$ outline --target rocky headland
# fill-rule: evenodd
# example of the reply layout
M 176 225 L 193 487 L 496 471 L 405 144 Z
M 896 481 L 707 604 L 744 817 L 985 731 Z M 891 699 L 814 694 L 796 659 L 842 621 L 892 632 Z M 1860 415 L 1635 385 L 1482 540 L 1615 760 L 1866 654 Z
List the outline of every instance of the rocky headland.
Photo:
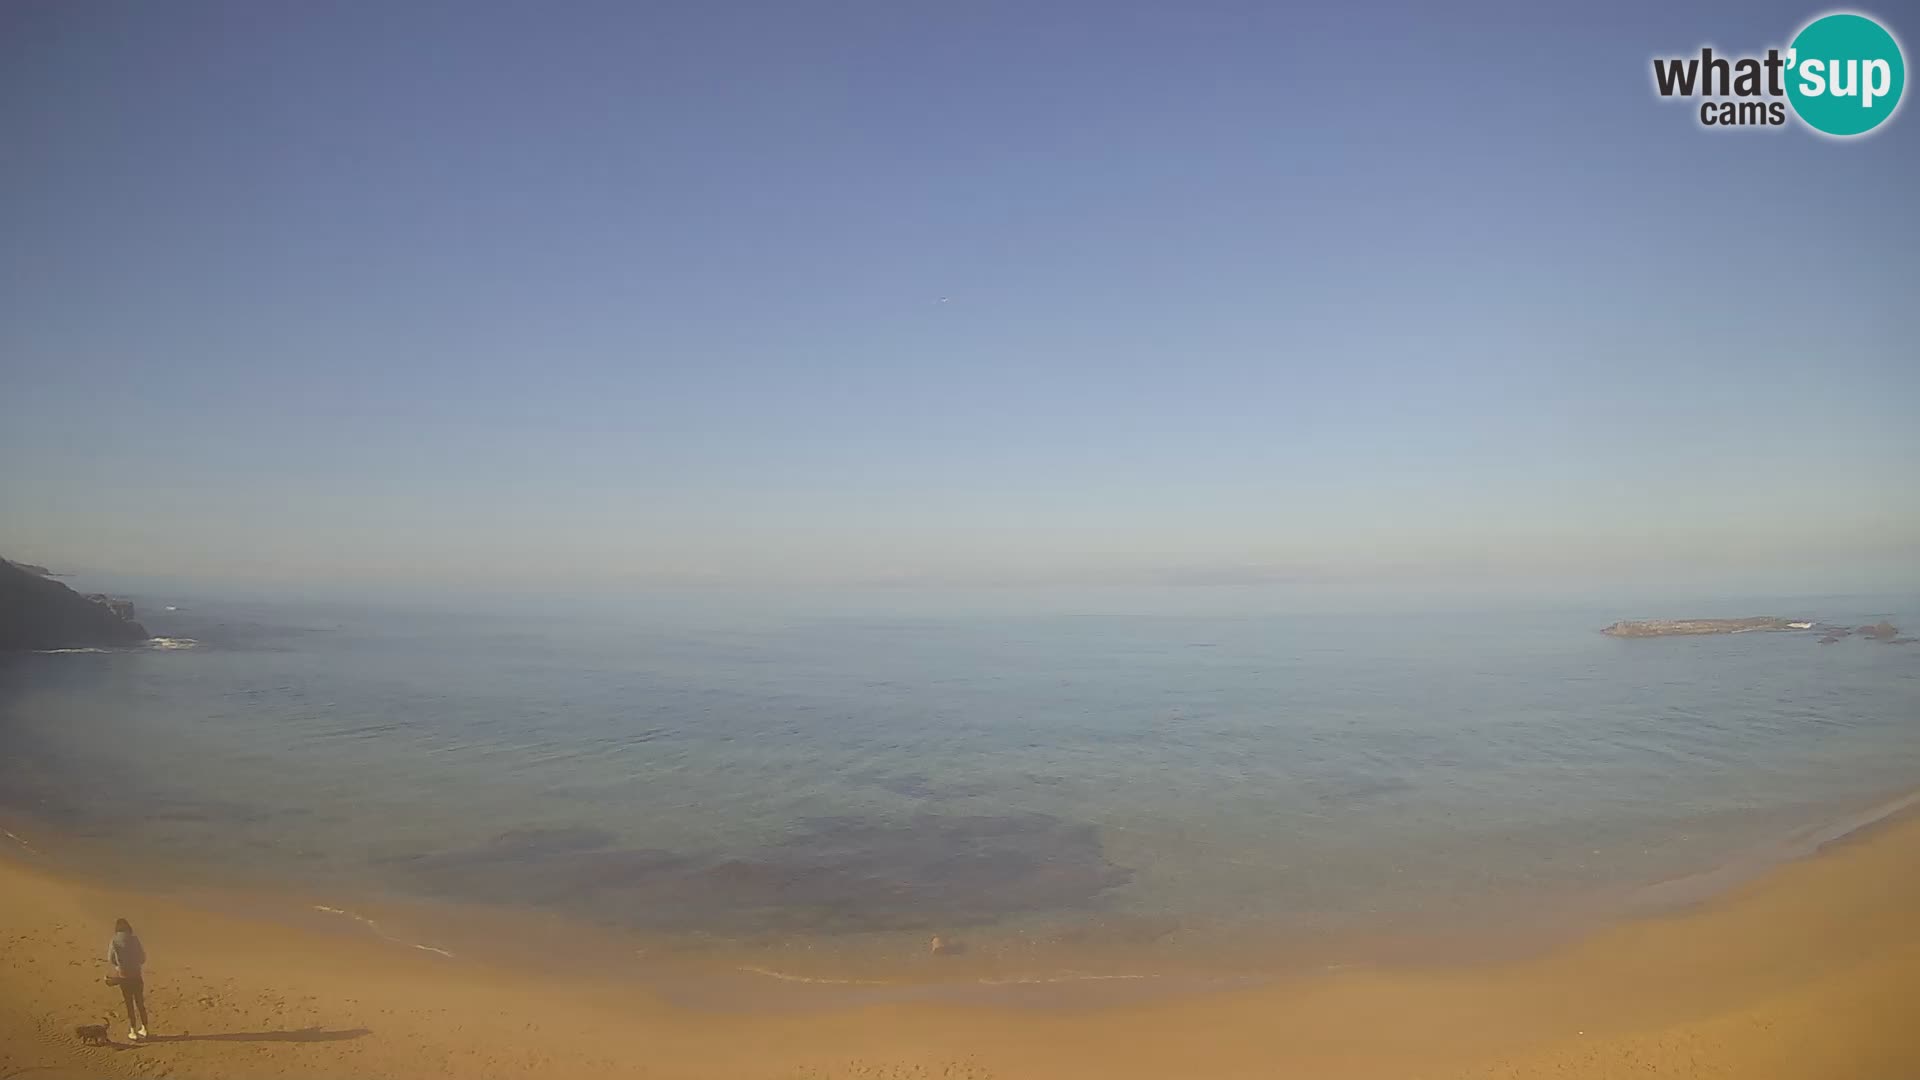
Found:
M 102 595 L 83 595 L 41 573 L 41 568 L 0 559 L 0 651 L 84 648 L 139 645 L 150 639 L 147 631 L 136 619 L 132 603 Z

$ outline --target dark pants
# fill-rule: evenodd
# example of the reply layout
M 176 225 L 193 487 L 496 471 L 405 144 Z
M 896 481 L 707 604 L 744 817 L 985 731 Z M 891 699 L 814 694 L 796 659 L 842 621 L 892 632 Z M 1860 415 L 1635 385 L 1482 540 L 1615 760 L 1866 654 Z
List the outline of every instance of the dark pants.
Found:
M 145 1006 L 143 980 L 139 978 L 125 978 L 119 984 L 122 991 L 130 1026 L 145 1029 L 147 1022 L 147 1014 Z

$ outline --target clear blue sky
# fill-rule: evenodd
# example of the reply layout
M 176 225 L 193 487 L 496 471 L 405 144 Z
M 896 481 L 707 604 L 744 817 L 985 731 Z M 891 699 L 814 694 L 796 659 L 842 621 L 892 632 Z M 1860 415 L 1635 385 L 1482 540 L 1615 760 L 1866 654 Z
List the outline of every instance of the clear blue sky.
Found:
M 792 581 L 1162 581 L 1432 573 L 1707 574 L 1734 566 L 1920 566 L 1920 114 L 1911 103 L 1878 135 L 1844 144 L 1793 129 L 1714 133 L 1650 90 L 1650 56 L 1779 46 L 1819 8 L 1768 3 L 1599 5 L 951 4 L 254 4 L 39 2 L 0 8 L 0 552 L 141 573 Z M 1886 10 L 1912 57 L 1920 23 Z

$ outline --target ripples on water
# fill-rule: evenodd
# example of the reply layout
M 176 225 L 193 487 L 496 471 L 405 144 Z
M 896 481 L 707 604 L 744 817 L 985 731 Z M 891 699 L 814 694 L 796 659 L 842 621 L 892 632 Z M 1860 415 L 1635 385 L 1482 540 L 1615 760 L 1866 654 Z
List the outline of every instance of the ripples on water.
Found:
M 1171 614 L 1148 605 L 1107 611 L 761 613 L 676 606 L 451 614 L 177 598 L 181 611 L 143 603 L 151 630 L 199 647 L 0 659 L 0 802 L 82 834 L 122 838 L 182 868 L 542 908 L 655 931 L 743 936 L 1042 926 L 1059 935 L 1091 921 L 1155 938 L 1187 928 L 1276 922 L 1307 928 L 1484 913 L 1528 898 L 1648 884 L 1913 786 L 1920 775 L 1920 648 L 1856 640 L 1821 648 L 1804 633 L 1617 641 L 1596 632 L 1615 618 L 1664 612 L 1585 608 L 1389 614 Z M 1729 601 L 1701 610 L 1920 624 L 1920 602 L 1834 598 Z

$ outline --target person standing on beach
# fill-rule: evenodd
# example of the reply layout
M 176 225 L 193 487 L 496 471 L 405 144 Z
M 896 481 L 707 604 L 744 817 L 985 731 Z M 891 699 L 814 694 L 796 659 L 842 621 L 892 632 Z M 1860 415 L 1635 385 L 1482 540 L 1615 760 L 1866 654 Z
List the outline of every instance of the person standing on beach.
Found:
M 108 959 L 114 974 L 107 981 L 121 988 L 129 1022 L 129 1039 L 137 1042 L 147 1038 L 147 1013 L 144 999 L 143 968 L 146 958 L 142 944 L 128 921 L 123 917 L 115 922 L 115 932 L 109 944 Z

